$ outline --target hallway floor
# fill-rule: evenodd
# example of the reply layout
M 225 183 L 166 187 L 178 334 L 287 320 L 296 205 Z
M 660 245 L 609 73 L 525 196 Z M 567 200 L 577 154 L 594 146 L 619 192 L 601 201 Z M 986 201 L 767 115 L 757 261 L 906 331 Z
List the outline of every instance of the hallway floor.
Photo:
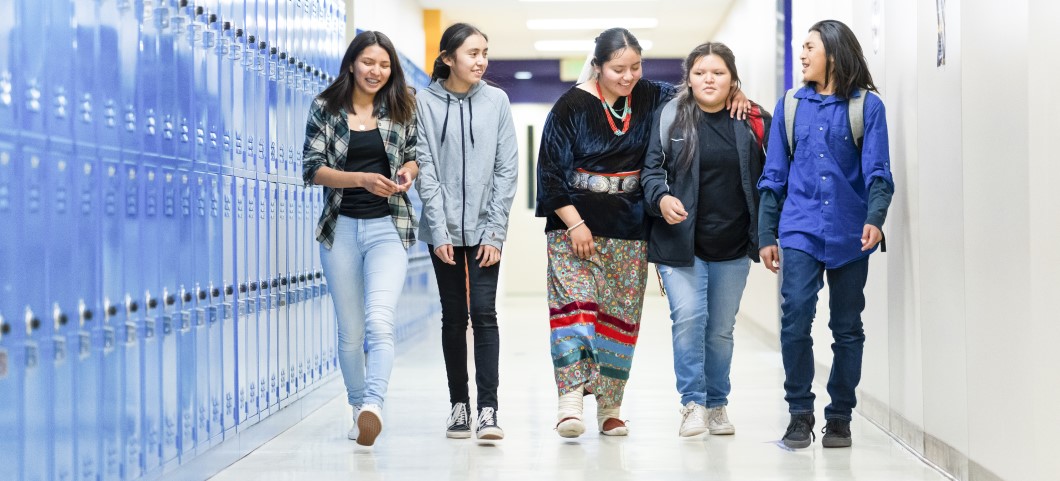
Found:
M 444 429 L 449 407 L 439 335 L 435 328 L 400 346 L 383 415 L 385 429 L 373 448 L 363 448 L 345 438 L 352 418 L 339 377 L 320 389 L 334 391 L 334 399 L 309 417 L 215 476 L 215 480 L 452 480 L 589 479 L 610 481 L 631 480 L 843 480 L 876 481 L 947 480 L 865 419 L 856 415 L 852 427 L 854 446 L 849 449 L 823 449 L 819 440 L 827 394 L 817 385 L 817 441 L 805 450 L 791 451 L 778 444 L 788 419 L 783 398 L 781 357 L 750 330 L 737 323 L 729 415 L 736 428 L 735 436 L 678 437 L 679 399 L 674 387 L 668 313 L 665 298 L 647 295 L 644 321 L 621 416 L 629 420 L 630 436 L 612 439 L 595 433 L 595 401 L 586 397 L 587 433 L 575 440 L 561 439 L 553 429 L 557 402 L 548 349 L 547 311 L 544 298 L 509 298 L 499 307 L 501 335 L 500 425 L 506 430 L 506 439 L 493 445 L 445 438 Z

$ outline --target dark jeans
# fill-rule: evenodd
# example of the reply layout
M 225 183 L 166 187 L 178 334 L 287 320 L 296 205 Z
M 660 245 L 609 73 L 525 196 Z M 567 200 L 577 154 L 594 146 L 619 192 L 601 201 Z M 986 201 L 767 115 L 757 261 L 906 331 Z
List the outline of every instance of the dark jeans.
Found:
M 868 256 L 835 269 L 825 269 L 823 264 L 805 252 L 794 249 L 783 249 L 781 294 L 783 298 L 781 325 L 781 348 L 786 376 L 784 386 L 790 414 L 813 413 L 815 396 L 811 390 L 814 372 L 811 331 L 819 292 L 823 286 L 822 274 L 827 278 L 829 289 L 830 328 L 834 341 L 831 346 L 833 353 L 833 361 L 827 387 L 832 402 L 825 408 L 825 419 L 851 420 L 851 410 L 856 406 L 855 389 L 860 382 L 863 350 L 865 338 L 861 314 L 865 306 L 864 290 L 868 269 Z
M 496 307 L 496 295 L 500 263 L 481 268 L 475 257 L 480 246 L 464 247 L 453 247 L 455 265 L 449 265 L 441 261 L 434 252 L 434 246 L 428 246 L 436 275 L 442 309 L 442 343 L 451 403 L 469 402 L 466 334 L 469 315 L 468 299 L 470 298 L 470 317 L 473 330 L 478 408 L 488 407 L 497 408 L 499 341 Z M 470 286 L 470 296 L 466 288 Z

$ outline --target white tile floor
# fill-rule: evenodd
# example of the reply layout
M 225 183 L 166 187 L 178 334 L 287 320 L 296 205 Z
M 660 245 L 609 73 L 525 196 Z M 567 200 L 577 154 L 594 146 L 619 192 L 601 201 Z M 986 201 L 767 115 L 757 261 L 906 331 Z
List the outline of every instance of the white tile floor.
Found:
M 362 448 L 345 438 L 351 416 L 339 381 L 323 388 L 335 391 L 337 397 L 321 409 L 217 475 L 214 480 L 448 480 L 587 479 L 611 481 L 696 479 L 701 480 L 946 480 L 866 420 L 855 415 L 853 449 L 823 449 L 818 441 L 806 450 L 788 451 L 777 444 L 788 420 L 783 399 L 781 357 L 750 332 L 737 326 L 729 414 L 738 431 L 735 436 L 677 437 L 679 400 L 674 387 L 668 313 L 664 299 L 650 295 L 646 301 L 644 321 L 622 413 L 630 422 L 629 438 L 609 438 L 596 434 L 593 398 L 586 398 L 588 433 L 575 440 L 562 439 L 554 432 L 556 397 L 548 348 L 547 309 L 543 298 L 506 299 L 500 308 L 501 338 L 501 375 L 499 420 L 508 437 L 495 445 L 479 445 L 473 440 L 451 440 L 444 437 L 444 423 L 449 407 L 439 335 L 435 329 L 400 347 L 384 412 L 384 431 L 373 448 Z M 817 386 L 819 430 L 827 394 Z

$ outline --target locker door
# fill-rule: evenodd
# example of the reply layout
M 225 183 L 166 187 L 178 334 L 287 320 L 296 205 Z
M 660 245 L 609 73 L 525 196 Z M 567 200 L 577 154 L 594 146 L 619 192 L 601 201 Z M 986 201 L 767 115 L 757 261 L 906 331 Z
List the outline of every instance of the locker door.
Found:
M 102 359 L 103 371 L 102 398 L 101 402 L 102 460 L 101 468 L 104 479 L 120 479 L 122 470 L 122 433 L 123 405 L 122 390 L 124 386 L 123 372 L 117 347 L 117 329 L 124 328 L 125 310 L 120 308 L 123 298 L 122 240 L 121 235 L 124 218 L 121 163 L 117 160 L 118 151 L 108 149 L 103 151 L 102 190 L 102 231 L 101 248 L 103 319 L 96 343 Z
M 224 243 L 212 242 L 210 246 L 212 265 L 217 264 L 217 272 L 221 272 L 220 281 L 211 290 L 220 293 L 218 286 L 223 286 L 224 295 L 220 319 L 215 318 L 210 326 L 210 342 L 211 356 L 222 361 L 211 365 L 211 377 L 216 380 L 211 388 L 213 415 L 219 430 L 215 435 L 234 435 L 238 419 L 237 379 L 236 374 L 238 367 L 236 346 L 238 331 L 236 327 L 238 299 L 234 287 L 236 282 L 240 282 L 239 274 L 236 270 L 235 218 L 236 211 L 235 206 L 236 186 L 234 177 L 221 175 L 220 179 L 223 196 L 223 217 L 213 224 L 216 230 L 211 239 L 221 239 Z
M 14 189 L 21 188 L 14 160 L 14 145 L 0 139 L 0 224 L 12 227 L 7 229 L 0 229 L 0 291 L 5 295 L 0 295 L 0 405 L 11 407 L 0 410 L 0 432 L 11 433 L 0 437 L 0 465 L 9 466 L 12 473 L 22 473 L 23 426 L 22 399 L 21 391 L 23 380 L 22 335 L 15 322 L 15 316 L 18 311 L 15 282 L 18 277 L 18 266 L 15 262 L 19 255 L 19 237 L 15 234 L 23 229 L 19 215 L 22 211 L 21 194 Z M 6 22 L 0 18 L 0 23 Z
M 175 4 L 171 17 L 169 33 L 174 49 L 174 64 L 172 72 L 174 80 L 172 97 L 175 104 L 174 120 L 177 124 L 176 154 L 179 168 L 192 172 L 196 150 L 195 145 L 199 137 L 195 131 L 197 125 L 196 114 L 195 88 L 197 79 L 195 69 L 196 65 L 192 42 L 187 39 L 191 20 L 190 16 L 193 12 L 190 6 L 179 7 L 187 0 L 166 0 Z
M 210 215 L 206 227 L 205 238 L 210 240 L 204 247 L 209 260 L 208 304 L 206 309 L 207 319 L 209 359 L 212 361 L 208 367 L 209 373 L 209 424 L 211 429 L 209 433 L 211 445 L 215 445 L 222 440 L 226 430 L 234 428 L 234 422 L 224 415 L 234 408 L 234 378 L 228 367 L 234 364 L 234 359 L 229 356 L 234 344 L 228 326 L 232 318 L 232 306 L 228 296 L 229 281 L 224 278 L 226 266 L 230 265 L 232 253 L 229 246 L 222 245 L 219 241 L 226 223 L 223 214 L 223 209 L 229 209 L 222 195 L 229 196 L 233 187 L 230 178 L 211 172 L 208 176 L 210 184 Z M 200 449 L 206 448 L 200 440 Z
M 237 27 L 235 41 L 232 47 L 237 59 L 237 64 L 232 66 L 232 81 L 233 89 L 232 104 L 230 112 L 230 128 L 233 133 L 233 144 L 234 148 L 233 155 L 234 167 L 241 176 L 249 169 L 249 160 L 246 155 L 247 148 L 245 127 L 246 109 L 246 79 L 247 63 L 253 61 L 253 56 L 249 50 L 246 34 L 242 29 Z
M 163 203 L 163 177 L 157 165 L 151 165 L 160 160 L 157 154 L 147 151 L 141 156 L 145 159 L 144 176 L 144 197 L 143 214 L 141 222 L 140 263 L 143 274 L 143 290 L 138 293 L 143 312 L 138 329 L 142 335 L 141 362 L 143 373 L 142 389 L 143 403 L 143 460 L 145 472 L 151 472 L 160 467 L 161 459 L 163 425 L 162 414 L 162 382 L 163 378 L 162 349 L 162 319 L 163 303 L 160 298 L 163 291 L 161 280 L 161 270 L 170 266 L 162 266 L 163 255 L 159 245 L 162 241 Z M 157 148 L 157 141 L 150 147 Z
M 207 130 L 206 137 L 206 143 L 207 163 L 213 171 L 219 171 L 224 163 L 224 151 L 222 138 L 224 131 L 221 113 L 223 109 L 219 101 L 221 93 L 221 69 L 225 58 L 217 52 L 217 39 L 222 30 L 216 14 L 206 10 L 200 17 L 196 25 L 201 25 L 202 30 L 197 50 L 204 51 L 206 74 L 206 91 L 201 93 L 206 105 L 207 121 L 203 122 Z
M 270 366 L 275 357 L 270 347 L 270 317 L 273 312 L 270 308 L 269 299 L 271 275 L 269 257 L 271 243 L 269 236 L 269 184 L 267 175 L 259 173 L 257 184 L 257 218 L 255 224 L 256 228 L 257 250 L 255 262 L 257 263 L 257 276 L 259 288 L 257 300 L 258 306 L 257 326 L 258 338 L 258 389 L 259 411 L 262 417 L 269 415 L 269 407 L 275 396 L 269 396 L 270 376 Z
M 288 215 L 289 191 L 287 183 L 279 183 L 278 188 L 278 197 L 276 257 L 276 270 L 279 281 L 278 302 L 277 309 L 278 313 L 279 345 L 279 370 L 280 394 L 281 402 L 291 397 L 296 390 L 297 385 L 294 378 L 295 348 L 293 344 L 293 325 L 290 321 L 289 308 L 288 264 L 289 260 L 289 220 Z
M 18 15 L 16 5 L 21 2 L 13 1 L 0 2 L 0 142 L 12 142 L 16 136 L 19 128 L 19 122 L 16 115 L 17 105 L 15 101 L 16 95 L 21 90 L 16 85 L 17 81 L 14 69 L 19 66 L 18 55 L 21 49 L 20 42 L 20 35 L 16 34 L 18 26 Z
M 41 318 L 46 328 L 42 334 L 41 347 L 44 352 L 42 362 L 51 363 L 54 376 L 54 392 L 50 414 L 54 430 L 54 448 L 53 473 L 56 477 L 68 479 L 74 475 L 74 400 L 72 363 L 67 362 L 67 336 L 71 330 L 66 327 L 74 319 L 78 296 L 74 289 L 83 285 L 75 282 L 71 275 L 82 270 L 76 264 L 76 251 L 84 249 L 84 243 L 70 244 L 70 234 L 78 233 L 77 191 L 74 185 L 75 163 L 60 149 L 49 153 L 47 164 L 51 193 L 43 198 L 47 202 L 45 231 L 52 234 L 42 238 L 47 254 L 45 261 L 47 283 L 43 288 L 47 294 L 47 301 L 53 308 Z M 29 289 L 41 289 L 40 285 Z
M 103 365 L 100 355 L 100 345 L 95 341 L 101 318 L 98 311 L 92 310 L 82 303 L 78 309 L 76 329 L 76 344 L 70 344 L 68 349 L 74 372 L 76 399 L 76 428 L 74 433 L 76 446 L 77 460 L 75 466 L 78 473 L 75 479 L 99 479 L 100 474 L 99 470 L 101 454 L 100 448 L 102 411 L 101 406 L 103 380 L 102 369 Z
M 0 461 L 13 475 L 20 476 L 23 471 L 23 452 L 25 448 L 24 435 L 24 418 L 22 389 L 25 370 L 23 358 L 25 351 L 22 347 L 22 338 L 18 335 L 16 326 L 5 315 L 6 311 L 0 311 L 0 403 L 6 407 L 0 410 L 0 430 L 8 434 L 0 438 Z
M 180 371 L 178 339 L 181 321 L 179 299 L 180 277 L 184 270 L 184 260 L 173 256 L 179 253 L 180 223 L 182 216 L 180 206 L 181 191 L 179 174 L 171 167 L 162 169 L 162 199 L 158 246 L 158 263 L 165 262 L 160 271 L 157 337 L 161 347 L 160 381 L 161 417 L 160 464 L 166 465 L 175 461 L 178 455 L 179 417 L 179 375 Z
M 299 221 L 301 217 L 301 186 L 292 184 L 289 188 L 288 217 L 287 227 L 288 231 L 288 299 L 289 321 L 293 328 L 293 346 L 292 353 L 293 373 L 297 390 L 302 393 L 306 386 L 306 365 L 305 361 L 306 345 L 306 328 L 301 305 L 297 282 L 297 273 L 301 268 L 301 258 L 300 251 L 302 247 L 300 240 L 301 226 Z
M 305 224 L 303 242 L 306 247 L 303 251 L 303 269 L 298 276 L 304 291 L 306 316 L 312 328 L 311 338 L 312 342 L 312 372 L 315 380 L 319 380 L 322 373 L 323 346 L 322 341 L 323 327 L 313 295 L 313 290 L 308 278 L 313 265 L 313 246 L 315 242 L 313 225 L 315 204 L 314 199 L 316 193 L 321 187 L 314 187 L 305 189 L 306 200 L 303 204 Z
M 259 343 L 258 339 L 259 335 L 257 318 L 258 312 L 258 265 L 256 257 L 258 248 L 257 223 L 256 181 L 252 173 L 250 178 L 245 179 L 244 205 L 245 214 L 241 231 L 244 235 L 243 254 L 239 258 L 245 263 L 241 270 L 244 274 L 243 280 L 248 286 L 248 291 L 245 295 L 241 304 L 245 309 L 245 313 L 241 313 L 244 322 L 239 325 L 245 329 L 242 339 L 244 352 L 241 360 L 246 363 L 245 368 L 246 377 L 241 380 L 241 385 L 246 391 L 246 412 L 248 425 L 255 423 L 259 420 L 258 392 Z
M 195 258 L 202 255 L 195 243 L 195 233 L 197 216 L 194 177 L 188 170 L 178 170 L 180 195 L 179 216 L 177 220 L 179 227 L 178 245 L 175 251 L 180 263 L 179 273 L 180 285 L 178 296 L 179 306 L 177 327 L 178 331 L 178 418 L 178 445 L 177 449 L 182 461 L 195 454 L 196 440 L 195 428 L 197 391 L 196 376 L 199 369 L 194 318 L 196 277 Z

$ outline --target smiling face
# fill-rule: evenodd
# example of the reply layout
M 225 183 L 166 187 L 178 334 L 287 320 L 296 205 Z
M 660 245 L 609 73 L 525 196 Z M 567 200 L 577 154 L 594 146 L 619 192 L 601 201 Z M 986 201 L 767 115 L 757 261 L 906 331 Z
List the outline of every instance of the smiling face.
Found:
M 461 46 L 449 55 L 443 57 L 443 62 L 450 67 L 450 74 L 447 80 L 446 87 L 454 91 L 461 92 L 466 91 L 481 80 L 488 66 L 488 47 L 487 40 L 481 35 L 475 34 L 467 37 Z
M 598 76 L 597 81 L 601 88 L 608 103 L 612 104 L 617 98 L 630 95 L 635 85 L 642 78 L 642 57 L 632 48 L 627 47 L 618 51 L 608 60 L 596 68 Z
M 725 61 L 717 55 L 711 54 L 698 58 L 689 71 L 688 80 L 694 98 L 699 107 L 706 112 L 717 112 L 723 109 L 732 89 L 732 75 Z
M 815 82 L 819 90 L 829 87 L 828 56 L 826 52 L 819 32 L 815 31 L 811 31 L 805 41 L 800 56 L 800 60 L 802 64 L 802 71 L 804 83 Z
M 355 92 L 372 97 L 382 89 L 390 78 L 391 70 L 391 59 L 387 51 L 378 45 L 372 45 L 365 48 L 358 56 L 350 68 L 355 80 Z

